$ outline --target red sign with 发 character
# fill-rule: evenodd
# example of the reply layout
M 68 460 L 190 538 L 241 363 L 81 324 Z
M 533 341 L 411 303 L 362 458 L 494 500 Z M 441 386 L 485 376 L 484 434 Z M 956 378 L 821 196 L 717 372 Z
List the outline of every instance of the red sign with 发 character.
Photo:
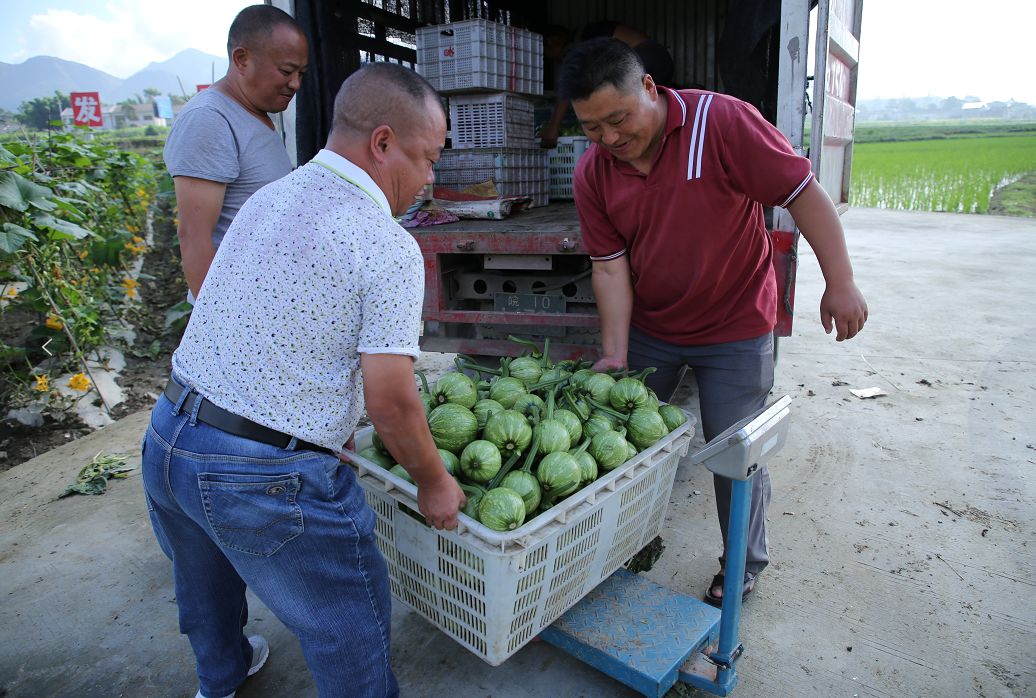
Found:
M 103 127 L 103 119 L 100 100 L 98 92 L 73 92 L 70 96 L 73 113 L 73 122 L 75 126 Z

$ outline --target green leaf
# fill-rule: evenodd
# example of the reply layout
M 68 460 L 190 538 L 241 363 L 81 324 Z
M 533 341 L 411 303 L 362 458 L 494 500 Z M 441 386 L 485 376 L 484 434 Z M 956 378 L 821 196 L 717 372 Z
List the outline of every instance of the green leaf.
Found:
M 165 325 L 166 329 L 173 328 L 178 330 L 186 325 L 186 320 L 190 315 L 193 309 L 193 305 L 187 301 L 183 301 L 166 310 Z
M 34 205 L 45 210 L 52 210 L 56 205 L 50 199 L 54 194 L 49 188 L 41 186 L 11 171 L 0 172 L 0 205 L 19 211 L 26 211 L 30 205 Z
M 0 165 L 10 165 L 19 163 L 19 159 L 2 145 L 0 145 Z
M 11 223 L 4 223 L 0 232 L 0 251 L 12 254 L 21 248 L 27 240 L 37 241 L 38 239 L 33 232 L 21 226 Z
M 57 232 L 68 239 L 81 239 L 92 236 L 99 237 L 96 233 L 74 223 L 64 220 L 56 218 L 48 214 L 36 214 L 33 218 L 34 222 L 41 226 Z

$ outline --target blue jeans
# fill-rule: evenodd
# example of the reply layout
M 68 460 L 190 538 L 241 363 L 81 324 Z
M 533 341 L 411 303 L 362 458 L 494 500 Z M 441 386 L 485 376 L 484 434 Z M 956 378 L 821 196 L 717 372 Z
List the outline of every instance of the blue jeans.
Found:
M 686 367 L 692 369 L 697 384 L 703 436 L 708 442 L 726 429 L 764 406 L 774 381 L 773 337 L 770 333 L 753 339 L 702 346 L 682 346 L 669 344 L 632 327 L 629 336 L 628 362 L 631 369 L 638 370 L 651 366 L 659 369 L 647 377 L 645 384 L 656 392 L 660 400 L 668 402 L 676 389 Z M 768 469 L 765 465 L 752 477 L 752 498 L 748 537 L 746 572 L 754 577 L 769 564 L 766 518 L 771 498 L 771 484 Z M 729 479 L 714 474 L 713 479 L 718 517 L 725 550 L 729 523 L 731 483 Z M 722 555 L 719 560 L 722 566 L 726 563 Z
M 163 396 L 156 403 L 143 444 L 142 469 L 147 504 L 158 543 L 172 562 L 181 633 L 187 634 L 194 651 L 201 691 L 206 696 L 223 696 L 235 691 L 247 676 L 253 653 L 242 631 L 248 616 L 245 594 L 247 585 L 298 638 L 321 696 L 377 697 L 398 696 L 398 686 L 390 665 L 391 604 L 386 565 L 374 540 L 375 518 L 351 469 L 326 453 L 283 449 L 232 435 L 200 422 Z

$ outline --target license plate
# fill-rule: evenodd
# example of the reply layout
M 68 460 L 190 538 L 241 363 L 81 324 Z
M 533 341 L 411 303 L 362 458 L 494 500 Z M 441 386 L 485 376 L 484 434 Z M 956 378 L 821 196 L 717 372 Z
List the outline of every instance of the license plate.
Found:
M 500 293 L 494 294 L 494 310 L 498 311 L 522 313 L 557 313 L 562 314 L 566 312 L 566 299 L 559 295 L 507 293 Z

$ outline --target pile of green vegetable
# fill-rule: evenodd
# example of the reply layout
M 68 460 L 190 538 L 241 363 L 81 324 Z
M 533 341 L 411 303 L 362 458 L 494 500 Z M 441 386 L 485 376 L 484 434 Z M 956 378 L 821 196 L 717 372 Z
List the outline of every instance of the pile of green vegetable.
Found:
M 464 513 L 492 529 L 503 532 L 514 529 L 647 449 L 687 420 L 680 408 L 660 404 L 656 395 L 643 383 L 651 368 L 633 376 L 626 372 L 600 373 L 589 369 L 590 363 L 568 360 L 552 363 L 549 358 L 549 338 L 541 350 L 535 343 L 510 337 L 527 349 L 522 356 L 502 358 L 498 368 L 485 367 L 460 354 L 456 360 L 458 371 L 445 374 L 430 388 L 423 374 L 419 374 L 429 427 L 447 471 L 457 479 L 468 498 Z M 411 482 L 403 466 L 396 464 L 376 432 L 371 447 L 359 452 L 361 456 Z

